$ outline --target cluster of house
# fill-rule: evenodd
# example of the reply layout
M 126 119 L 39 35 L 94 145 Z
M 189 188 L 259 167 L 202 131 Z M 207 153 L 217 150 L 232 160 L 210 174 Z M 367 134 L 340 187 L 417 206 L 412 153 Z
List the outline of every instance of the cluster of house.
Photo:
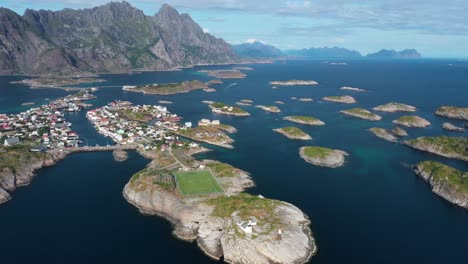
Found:
M 251 217 L 248 221 L 238 220 L 237 223 L 238 227 L 243 231 L 248 234 L 251 234 L 253 230 L 253 226 L 255 226 L 257 225 L 257 221 L 255 217 Z
M 65 120 L 62 105 L 54 102 L 40 107 L 30 109 L 21 113 L 8 115 L 4 114 L 0 114 L 0 137 L 4 138 L 3 146 L 11 146 L 21 144 L 27 141 L 29 143 L 35 143 L 36 147 L 31 148 L 31 151 L 44 151 L 48 148 L 68 148 L 78 146 L 79 141 L 79 137 L 77 133 L 71 130 L 71 124 Z
M 173 143 L 180 144 L 177 139 L 169 132 L 178 130 L 185 127 L 180 124 L 181 118 L 176 115 L 169 112 L 166 107 L 153 105 L 128 105 L 123 102 L 119 103 L 113 102 L 106 106 L 88 111 L 86 116 L 93 124 L 99 133 L 110 138 L 116 143 L 121 144 L 138 143 L 142 144 L 155 141 L 163 141 L 167 143 Z M 137 115 L 144 115 L 150 121 L 146 123 L 139 120 L 132 120 L 127 116 L 129 113 Z
M 59 99 L 52 101 L 49 103 L 49 107 L 51 107 L 56 110 L 61 110 L 69 112 L 76 112 L 80 111 L 84 109 L 84 107 L 88 106 L 87 104 L 83 103 L 83 101 L 90 100 L 96 98 L 91 92 L 94 88 L 90 89 L 87 89 L 79 92 L 73 95 L 69 95 Z
M 218 120 L 212 120 L 212 121 L 208 119 L 200 119 L 202 120 L 198 121 L 198 125 L 201 126 L 219 125 L 220 125 L 220 121 Z

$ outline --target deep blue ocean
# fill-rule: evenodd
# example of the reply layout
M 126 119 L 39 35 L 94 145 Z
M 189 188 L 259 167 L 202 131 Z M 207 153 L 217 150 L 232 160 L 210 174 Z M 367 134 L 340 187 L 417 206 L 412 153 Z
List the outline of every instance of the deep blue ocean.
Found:
M 468 211 L 453 205 L 432 193 L 428 184 L 416 176 L 407 165 L 426 160 L 434 160 L 468 171 L 467 162 L 443 158 L 379 139 L 366 130 L 372 126 L 392 128 L 392 121 L 403 113 L 381 113 L 383 120 L 374 122 L 344 116 L 338 111 L 354 107 L 370 108 L 392 101 L 410 104 L 419 108 L 416 114 L 429 120 L 433 124 L 427 128 L 406 129 L 412 138 L 429 135 L 467 136 L 467 132 L 449 132 L 442 129 L 441 124 L 448 121 L 463 127 L 463 122 L 434 116 L 435 109 L 442 105 L 468 106 L 468 60 L 425 60 L 375 61 L 369 60 L 347 61 L 347 65 L 332 65 L 319 60 L 292 60 L 270 64 L 246 65 L 253 68 L 245 79 L 225 80 L 224 84 L 213 85 L 217 92 L 194 91 L 186 94 L 162 96 L 123 92 L 120 86 L 153 83 L 176 82 L 194 79 L 206 81 L 211 78 L 196 71 L 203 69 L 221 69 L 233 66 L 205 66 L 173 72 L 151 72 L 139 74 L 102 75 L 106 82 L 87 86 L 105 86 L 95 93 L 99 98 L 91 102 L 97 107 L 116 99 L 128 100 L 138 104 L 157 104 L 158 100 L 174 101 L 168 108 L 188 121 L 195 122 L 202 118 L 218 119 L 239 129 L 233 137 L 236 141 L 232 150 L 217 148 L 199 156 L 229 163 L 251 173 L 256 185 L 249 192 L 292 203 L 304 211 L 312 221 L 311 226 L 318 245 L 318 253 L 310 261 L 317 264 L 346 263 L 372 264 L 397 263 L 466 263 L 468 248 Z M 171 225 L 163 218 L 142 215 L 122 198 L 122 190 L 132 174 L 144 168 L 148 161 L 133 152 L 124 163 L 115 162 L 111 153 L 84 153 L 71 155 L 55 166 L 39 170 L 31 184 L 14 192 L 13 199 L 0 207 L 0 263 L 214 263 L 197 248 L 196 244 L 180 241 L 173 237 Z M 72 93 L 56 89 L 31 89 L 11 82 L 22 77 L 2 76 L 0 80 L 0 113 L 15 113 L 29 108 L 20 105 L 25 102 L 41 103 Z M 304 162 L 298 155 L 298 148 L 307 145 L 316 145 L 344 150 L 350 154 L 344 167 L 333 169 L 317 167 Z M 277 100 L 284 101 L 279 114 L 268 113 L 254 107 L 242 107 L 253 115 L 245 118 L 213 115 L 203 100 L 220 101 L 231 104 L 242 99 L 251 99 L 257 104 L 272 104 Z M 281 118 L 291 114 L 312 115 L 326 122 L 325 127 L 299 126 L 314 138 L 310 141 L 293 141 L 271 130 L 278 127 L 291 124 Z M 67 115 L 73 127 L 88 144 L 106 144 L 107 139 L 97 134 L 87 120 L 84 112 Z M 317 80 L 320 85 L 271 88 L 269 81 L 291 79 Z M 321 101 L 325 95 L 353 95 L 359 102 L 350 105 Z M 365 93 L 338 90 L 342 86 L 358 87 L 370 91 Z M 313 98 L 314 102 L 291 101 L 292 96 Z

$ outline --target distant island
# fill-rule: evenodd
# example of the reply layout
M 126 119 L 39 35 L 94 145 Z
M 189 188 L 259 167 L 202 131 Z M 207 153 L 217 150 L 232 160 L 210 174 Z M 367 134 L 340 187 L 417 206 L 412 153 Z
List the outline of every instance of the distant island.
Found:
M 369 54 L 366 56 L 367 58 L 378 59 L 420 59 L 422 56 L 419 52 L 414 49 L 407 49 L 400 51 L 381 49 L 383 50 L 377 51 L 379 52 Z
M 145 94 L 170 95 L 173 94 L 184 93 L 191 92 L 189 91 L 200 89 L 204 89 L 204 90 L 209 88 L 209 86 L 202 82 L 195 80 L 191 81 L 185 81 L 181 83 L 177 83 L 155 84 L 151 84 L 139 86 L 124 86 L 123 89 L 124 91 L 135 92 L 139 92 Z
M 296 127 L 283 127 L 281 128 L 273 129 L 273 131 L 277 132 L 291 139 L 308 140 L 312 139 L 313 138 L 302 130 Z
M 341 90 L 346 90 L 360 92 L 366 92 L 366 90 L 358 88 L 352 87 L 344 86 L 339 89 Z
M 362 108 L 352 108 L 354 109 L 343 110 L 339 112 L 346 114 L 347 115 L 348 115 L 364 119 L 372 121 L 376 121 L 381 120 L 381 116 L 374 114 L 367 110 Z
M 314 146 L 310 146 L 306 147 L 301 147 L 299 153 L 300 151 L 300 157 L 309 163 L 319 166 L 329 167 L 334 168 L 338 167 L 343 166 L 344 162 L 345 162 L 345 158 L 348 154 L 346 152 L 339 150 L 335 150 L 327 148 Z
M 222 79 L 234 79 L 245 78 L 247 75 L 238 70 L 202 70 L 198 72 L 205 73 L 212 77 L 214 77 Z
M 318 83 L 318 82 L 311 80 L 291 80 L 287 81 L 273 81 L 269 83 L 272 85 L 287 86 L 304 85 L 317 85 Z
M 349 104 L 354 103 L 356 102 L 355 98 L 351 97 L 353 96 L 344 95 L 342 96 L 327 96 L 323 98 L 323 100 L 328 101 L 334 102 L 343 103 Z
M 234 45 L 230 45 L 236 55 L 242 58 L 276 58 L 281 57 L 286 55 L 282 51 L 275 47 L 258 41 L 254 41 L 252 42 L 248 42 Z
M 446 200 L 461 207 L 468 209 L 468 173 L 451 167 L 435 161 L 424 161 L 414 165 L 414 172 L 430 184 L 432 191 Z
M 287 116 L 282 119 L 289 121 L 301 124 L 312 125 L 314 125 L 321 126 L 326 124 L 322 121 L 314 117 L 308 116 Z

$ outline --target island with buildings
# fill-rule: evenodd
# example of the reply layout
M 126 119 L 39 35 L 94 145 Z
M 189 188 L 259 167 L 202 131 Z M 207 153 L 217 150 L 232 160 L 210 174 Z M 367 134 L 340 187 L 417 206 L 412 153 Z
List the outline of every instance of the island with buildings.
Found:
M 145 94 L 166 95 L 176 94 L 181 93 L 187 93 L 191 91 L 199 89 L 206 90 L 210 89 L 208 85 L 202 82 L 195 80 L 191 81 L 186 81 L 179 83 L 173 83 L 157 84 L 159 83 L 136 86 L 131 86 L 127 85 L 122 88 L 124 91 L 133 92 L 137 92 Z
M 283 127 L 281 128 L 273 129 L 273 131 L 277 132 L 287 137 L 288 138 L 292 139 L 307 140 L 311 140 L 312 138 L 311 136 L 306 133 L 302 130 L 296 127 Z
M 308 146 L 306 147 L 301 147 L 299 151 L 300 157 L 309 163 L 319 166 L 334 168 L 340 167 L 344 165 L 345 158 L 348 154 L 344 151 L 331 149 L 322 147 L 314 146 Z
M 238 116 L 250 116 L 250 114 L 246 111 L 236 106 L 231 106 L 221 102 L 214 102 L 210 104 L 209 105 L 213 113 L 229 115 Z

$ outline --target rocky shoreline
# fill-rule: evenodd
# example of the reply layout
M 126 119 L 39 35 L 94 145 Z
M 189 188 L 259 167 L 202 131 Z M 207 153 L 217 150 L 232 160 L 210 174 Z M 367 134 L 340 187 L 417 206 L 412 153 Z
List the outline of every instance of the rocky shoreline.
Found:
M 311 140 L 312 138 L 312 137 L 303 131 L 297 128 L 291 127 L 287 127 L 283 128 L 279 128 L 275 129 L 272 130 L 283 135 L 290 139 L 305 140 Z M 291 128 L 292 128 L 296 129 L 292 132 L 287 130 Z
M 382 117 L 378 115 L 374 114 L 367 110 L 362 108 L 355 108 L 346 110 L 339 111 L 342 113 L 347 115 L 364 119 L 371 121 L 376 121 L 381 120 Z
M 296 123 L 310 125 L 322 126 L 326 123 L 318 119 L 312 117 L 302 116 L 287 116 L 282 119 L 284 120 Z
M 420 150 L 425 151 L 445 157 L 449 158 L 460 159 L 458 160 L 468 161 L 468 150 L 466 146 L 468 146 L 468 138 L 460 137 L 454 137 L 440 136 L 438 137 L 421 137 L 414 139 L 404 141 L 403 143 L 408 146 Z
M 468 108 L 457 107 L 453 106 L 442 106 L 437 109 L 435 113 L 437 115 L 455 119 L 459 119 L 467 121 L 468 119 Z
M 374 134 L 374 135 L 378 137 L 386 140 L 392 142 L 397 142 L 398 140 L 395 135 L 394 135 L 386 130 L 387 129 L 373 127 L 368 130 Z
M 356 103 L 356 99 L 351 96 L 345 95 L 343 96 L 328 96 L 323 98 L 323 100 L 333 102 L 349 104 Z
M 429 183 L 433 192 L 448 201 L 464 208 L 468 209 L 468 192 L 465 191 L 466 184 L 464 183 L 468 177 L 468 173 L 456 169 L 434 161 L 425 161 L 419 163 L 413 167 L 414 172 Z
M 141 213 L 163 217 L 172 223 L 174 227 L 174 234 L 177 238 L 188 241 L 196 241 L 201 250 L 210 257 L 217 260 L 222 259 L 228 263 L 257 263 L 261 264 L 278 263 L 306 263 L 317 249 L 310 227 L 310 221 L 305 214 L 293 205 L 288 203 L 243 193 L 245 189 L 254 185 L 249 174 L 241 170 L 233 168 L 235 173 L 229 176 L 213 172 L 217 179 L 224 189 L 224 195 L 216 194 L 186 197 L 181 195 L 177 189 L 166 189 L 155 183 L 152 175 L 142 176 L 135 174 L 125 186 L 123 190 L 123 195 L 128 202 L 138 208 Z M 245 233 L 238 225 L 238 221 L 243 219 L 243 215 L 253 213 L 260 212 L 257 216 L 257 223 L 253 228 L 253 233 Z M 204 160 L 203 163 L 209 166 L 217 161 Z M 277 219 L 270 223 L 264 223 L 271 217 Z M 261 218 L 266 212 L 270 217 Z M 279 227 L 281 231 L 275 231 Z M 225 206 L 226 202 L 230 206 Z
M 287 81 L 274 81 L 270 82 L 271 85 L 286 86 L 306 85 L 318 85 L 319 83 L 315 81 L 311 80 L 291 80 Z
M 418 116 L 403 116 L 393 121 L 392 122 L 392 123 L 408 127 L 423 128 L 431 125 L 431 123 L 427 120 Z
M 393 102 L 391 102 L 386 104 L 378 106 L 373 108 L 373 110 L 385 112 L 392 112 L 390 113 L 399 112 L 414 112 L 418 109 L 415 107 L 410 105 L 399 103 Z

